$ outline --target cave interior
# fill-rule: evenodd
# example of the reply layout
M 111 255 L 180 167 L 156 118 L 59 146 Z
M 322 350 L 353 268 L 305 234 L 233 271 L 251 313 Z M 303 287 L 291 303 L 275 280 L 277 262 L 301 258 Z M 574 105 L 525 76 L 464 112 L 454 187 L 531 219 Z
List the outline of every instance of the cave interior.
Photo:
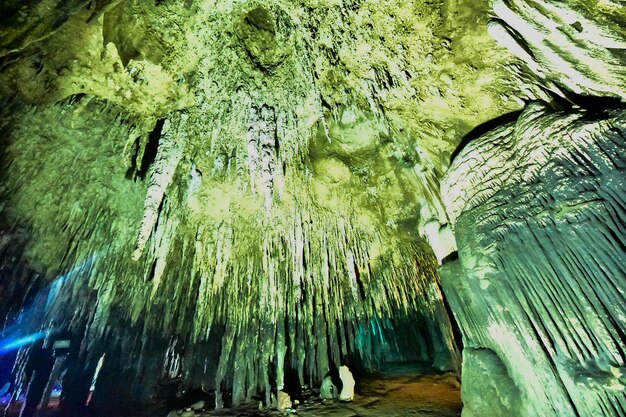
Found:
M 626 6 L 623 0 L 94 0 L 3 0 L 0 4 L 0 415 L 5 417 L 282 416 L 594 417 L 626 416 Z

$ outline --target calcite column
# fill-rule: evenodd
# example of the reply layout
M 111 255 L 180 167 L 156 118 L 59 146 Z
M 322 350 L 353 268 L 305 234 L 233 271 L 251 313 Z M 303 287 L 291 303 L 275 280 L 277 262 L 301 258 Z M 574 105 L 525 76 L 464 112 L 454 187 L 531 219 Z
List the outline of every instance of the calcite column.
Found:
M 538 104 L 530 104 L 516 121 L 504 125 L 469 143 L 455 158 L 442 184 L 442 192 L 455 233 L 460 257 L 443 265 L 441 272 L 444 289 L 462 330 L 464 342 L 462 388 L 464 407 L 463 416 L 613 416 L 626 415 L 626 111 L 619 109 L 596 111 L 573 110 L 556 113 Z

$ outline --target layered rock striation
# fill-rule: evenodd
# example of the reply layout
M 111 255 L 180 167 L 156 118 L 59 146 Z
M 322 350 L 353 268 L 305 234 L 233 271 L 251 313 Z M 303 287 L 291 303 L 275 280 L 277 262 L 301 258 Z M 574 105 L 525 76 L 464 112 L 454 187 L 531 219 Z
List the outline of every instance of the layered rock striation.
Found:
M 462 392 L 465 416 L 609 416 L 626 415 L 625 352 L 626 204 L 626 113 L 624 106 L 624 9 L 614 2 L 563 2 L 500 0 L 492 2 L 496 18 L 489 23 L 490 34 L 524 61 L 534 81 L 552 94 L 553 100 L 528 104 L 523 111 L 472 139 L 459 149 L 442 182 L 442 196 L 458 244 L 458 259 L 446 263 L 440 270 L 445 291 L 464 336 Z
M 624 110 L 554 112 L 539 103 L 528 107 L 516 121 L 506 124 L 469 143 L 454 160 L 441 187 L 459 246 L 459 259 L 444 265 L 441 270 L 446 293 L 464 334 L 463 381 L 464 416 L 488 415 L 490 409 L 501 409 L 501 415 L 520 416 L 576 416 L 623 415 L 626 406 L 625 379 L 626 340 L 625 335 L 626 219 L 626 114 Z

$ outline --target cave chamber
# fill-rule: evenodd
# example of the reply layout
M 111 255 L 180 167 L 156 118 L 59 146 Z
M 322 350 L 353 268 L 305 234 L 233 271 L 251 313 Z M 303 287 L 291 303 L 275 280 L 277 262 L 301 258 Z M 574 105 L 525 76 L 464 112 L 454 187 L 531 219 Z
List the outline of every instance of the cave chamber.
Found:
M 139 415 L 148 408 L 153 415 L 281 415 L 415 415 L 486 417 L 626 416 L 626 69 L 626 12 L 621 1 L 468 0 L 297 0 L 185 0 L 35 0 L 0 4 L 0 410 L 8 416 Z

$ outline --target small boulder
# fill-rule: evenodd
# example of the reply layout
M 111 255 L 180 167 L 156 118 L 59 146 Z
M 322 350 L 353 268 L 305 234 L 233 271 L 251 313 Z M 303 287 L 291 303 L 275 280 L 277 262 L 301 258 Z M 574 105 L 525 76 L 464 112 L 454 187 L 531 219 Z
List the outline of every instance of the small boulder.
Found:
M 329 400 L 333 399 L 337 397 L 337 387 L 333 384 L 331 376 L 327 376 L 323 381 L 320 388 L 320 398 Z
M 282 391 L 278 391 L 277 404 L 277 408 L 279 411 L 283 411 L 292 408 L 292 402 L 290 396 L 286 393 Z

